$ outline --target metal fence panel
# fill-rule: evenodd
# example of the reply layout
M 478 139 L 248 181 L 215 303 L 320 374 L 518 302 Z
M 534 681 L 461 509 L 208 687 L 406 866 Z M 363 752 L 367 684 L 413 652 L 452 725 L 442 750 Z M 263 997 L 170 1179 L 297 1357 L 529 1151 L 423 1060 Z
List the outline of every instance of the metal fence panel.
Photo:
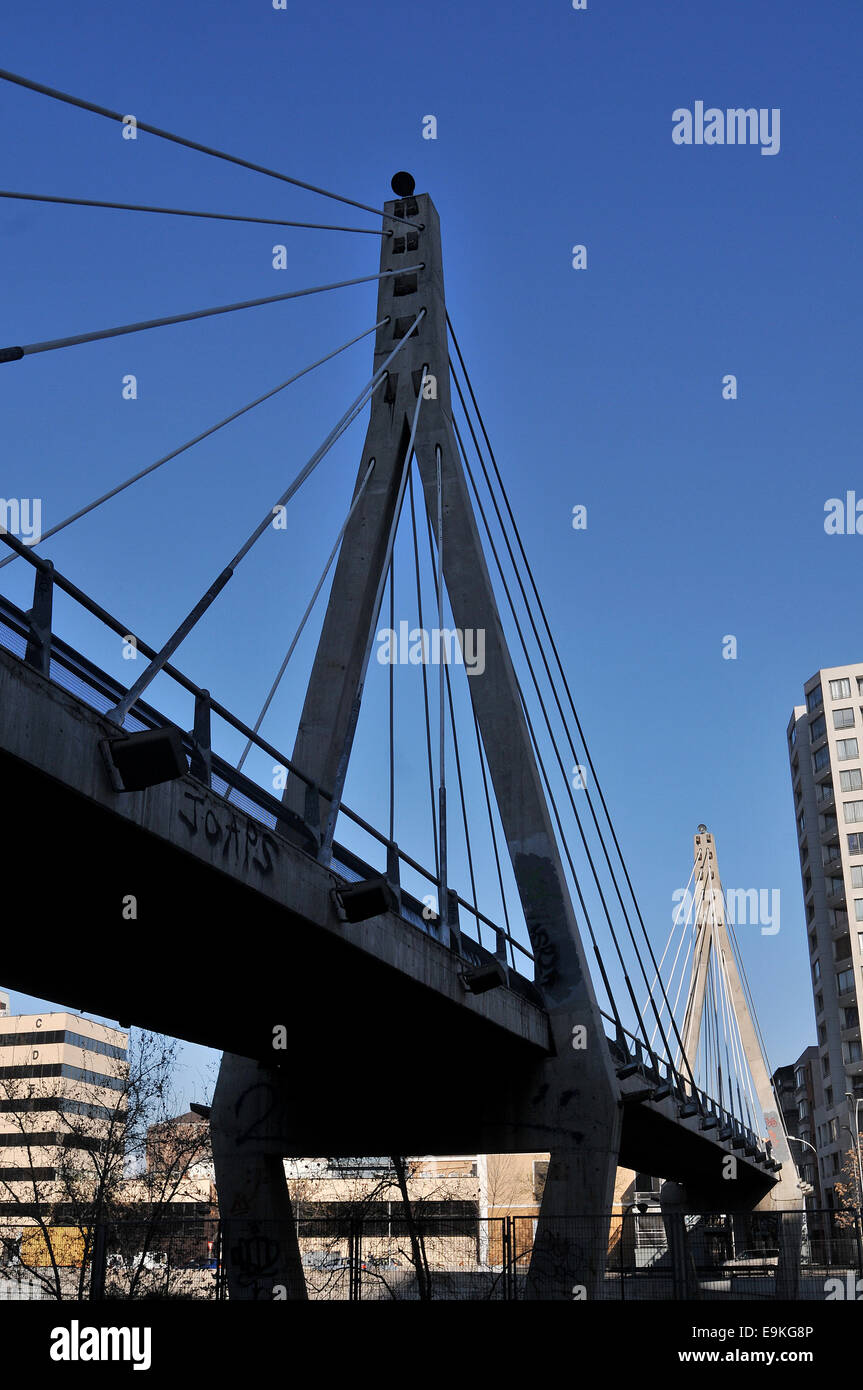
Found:
M 777 1266 L 785 1221 L 800 1223 L 800 1213 L 686 1216 L 683 1220 L 682 1251 L 675 1269 L 661 1212 L 654 1210 L 604 1216 L 578 1216 L 541 1223 L 531 1217 L 431 1217 L 416 1211 L 411 1229 L 398 1213 L 304 1217 L 297 1222 L 297 1240 L 308 1299 L 319 1301 L 512 1301 L 557 1299 L 619 1301 L 717 1300 L 750 1302 L 776 1298 Z M 35 1224 L 0 1224 L 0 1300 L 103 1298 L 219 1300 L 227 1298 L 226 1258 L 253 1282 L 266 1278 L 277 1243 L 259 1222 L 251 1234 L 242 1223 L 222 1227 L 214 1217 L 171 1219 L 169 1213 L 156 1221 L 122 1221 L 91 1228 L 50 1227 L 54 1264 Z M 797 1277 L 797 1297 L 803 1301 L 856 1298 L 857 1281 L 863 1278 L 863 1238 L 859 1216 L 849 1212 L 807 1212 Z

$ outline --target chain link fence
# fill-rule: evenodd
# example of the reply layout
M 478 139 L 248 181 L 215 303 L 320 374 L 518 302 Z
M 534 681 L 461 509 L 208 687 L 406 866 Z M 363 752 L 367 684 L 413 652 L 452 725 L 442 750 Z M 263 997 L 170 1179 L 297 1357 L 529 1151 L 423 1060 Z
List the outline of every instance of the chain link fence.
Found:
M 677 1241 L 659 1209 L 557 1219 L 538 1226 L 535 1217 L 427 1217 L 415 1210 L 410 1221 L 394 1213 L 302 1218 L 295 1230 L 307 1298 L 320 1301 L 500 1301 L 549 1300 L 658 1301 L 760 1300 L 777 1298 L 782 1245 L 797 1252 L 791 1272 L 795 1297 L 801 1300 L 855 1299 L 863 1289 L 863 1236 L 859 1214 L 830 1211 L 809 1212 L 801 1223 L 800 1213 L 681 1216 Z M 222 1300 L 228 1298 L 227 1263 L 265 1284 L 282 1244 L 264 1224 L 206 1218 L 105 1224 L 93 1228 L 0 1224 L 0 1300 L 150 1299 Z M 285 1297 L 270 1286 L 264 1297 Z

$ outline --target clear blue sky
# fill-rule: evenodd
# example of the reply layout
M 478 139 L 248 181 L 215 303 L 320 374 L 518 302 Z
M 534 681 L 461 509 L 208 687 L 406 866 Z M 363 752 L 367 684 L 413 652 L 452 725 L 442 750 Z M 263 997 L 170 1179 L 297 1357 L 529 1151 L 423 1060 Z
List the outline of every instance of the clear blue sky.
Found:
M 687 883 L 696 823 L 713 829 L 727 885 L 781 890 L 781 932 L 741 931 L 742 946 L 774 1066 L 791 1061 L 815 1036 L 784 728 L 804 682 L 818 667 L 860 659 L 860 538 L 825 536 L 824 501 L 863 485 L 859 461 L 859 58 L 863 19 L 853 0 L 741 0 L 718 9 L 687 0 L 528 4 L 346 5 L 273 9 L 269 0 L 80 5 L 18 10 L 4 21 L 3 67 L 379 207 L 395 169 L 409 168 L 441 212 L 448 301 L 654 942 L 664 945 L 674 889 Z M 1 368 L 4 496 L 42 496 L 45 527 L 375 321 L 375 285 L 34 357 Z M 377 238 L 0 201 L 3 344 L 29 342 L 375 272 Z M 52 541 L 43 553 L 149 642 L 163 641 L 312 452 L 370 373 L 369 340 Z M 4 189 L 374 226 L 373 218 L 147 136 L 125 142 L 116 124 L 0 83 Z M 298 497 L 286 534 L 268 534 L 181 653 L 178 663 L 241 716 L 254 718 L 348 506 L 365 422 L 358 422 Z M 781 150 L 674 145 L 673 110 L 704 105 L 781 109 Z M 359 742 L 347 800 L 383 825 L 385 780 L 372 731 Z M 128 674 L 115 646 L 61 602 L 59 629 L 116 674 Z M 399 746 L 402 771 L 421 789 L 402 804 L 407 849 L 420 821 L 423 751 L 407 721 Z M 264 729 L 290 751 L 310 643 Z M 2 590 L 29 607 L 29 577 L 17 563 L 0 576 Z M 288 245 L 288 270 L 272 269 L 273 243 Z M 588 505 L 587 531 L 570 527 L 574 504 Z M 573 244 L 588 246 L 588 269 L 571 269 Z M 138 400 L 120 398 L 124 374 L 137 375 Z M 724 374 L 737 375 L 739 399 L 722 400 Z M 722 660 L 724 635 L 737 636 L 738 659 Z M 421 138 L 425 115 L 437 116 L 438 139 Z M 183 717 L 157 685 L 154 702 Z M 205 922 L 193 934 L 208 959 Z

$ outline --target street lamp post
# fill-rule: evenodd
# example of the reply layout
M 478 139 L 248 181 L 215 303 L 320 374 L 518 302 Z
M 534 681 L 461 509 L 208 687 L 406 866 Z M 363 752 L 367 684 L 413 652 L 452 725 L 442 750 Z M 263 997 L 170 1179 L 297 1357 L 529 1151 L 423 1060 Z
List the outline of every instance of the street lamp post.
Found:
M 791 1141 L 800 1143 L 811 1149 L 816 1156 L 816 1170 L 817 1172 L 818 1152 L 815 1146 L 811 1142 L 787 1133 L 786 1137 Z M 804 1191 L 808 1187 L 810 1193 L 814 1192 L 812 1185 L 801 1181 L 798 1185 L 804 1192 L 804 1195 L 810 1195 Z

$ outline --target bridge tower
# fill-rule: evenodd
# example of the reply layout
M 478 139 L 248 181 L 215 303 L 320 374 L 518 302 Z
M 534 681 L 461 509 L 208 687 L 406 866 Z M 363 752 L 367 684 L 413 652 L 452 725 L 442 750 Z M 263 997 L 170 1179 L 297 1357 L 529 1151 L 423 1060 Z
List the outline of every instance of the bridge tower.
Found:
M 713 957 L 726 982 L 745 1059 L 755 1090 L 755 1098 L 763 1116 L 772 1158 L 782 1165 L 778 1181 L 764 1197 L 741 1202 L 735 1193 L 734 1166 L 724 1159 L 729 1195 L 723 1204 L 727 1213 L 740 1214 L 755 1210 L 780 1213 L 780 1260 L 777 1276 L 777 1297 L 796 1297 L 804 1204 L 799 1178 L 782 1117 L 728 931 L 723 890 L 718 865 L 714 836 L 701 824 L 694 837 L 694 876 L 695 924 L 690 978 L 681 1033 L 682 1051 L 694 1075 L 708 990 L 708 970 Z M 666 1184 L 663 1190 L 663 1208 L 666 1213 L 716 1209 L 715 1195 L 700 1197 L 690 1185 L 684 1191 L 675 1184 Z M 668 1240 L 672 1251 L 682 1243 Z M 690 1276 L 682 1270 L 684 1282 Z
M 621 1125 L 617 1082 L 528 730 L 452 425 L 442 253 L 438 214 L 428 194 L 414 194 L 411 176 L 399 175 L 392 184 L 399 197 L 386 203 L 380 271 L 416 267 L 379 281 L 376 369 L 422 315 L 373 403 L 354 498 L 373 461 L 374 469 L 345 531 L 293 751 L 293 763 L 333 796 L 310 807 L 304 783 L 289 777 L 283 801 L 320 832 L 320 859 L 326 863 L 356 727 L 410 452 L 411 438 L 445 585 L 457 629 L 485 632 L 485 669 L 468 683 L 536 963 L 536 981 L 549 1015 L 553 1052 L 513 1095 L 509 1114 L 481 1114 L 482 1148 L 467 1134 L 460 1152 L 551 1152 L 528 1283 L 531 1296 L 571 1298 L 574 1284 L 591 1292 L 603 1277 L 608 1230 L 596 1231 L 595 1214 L 611 1211 Z M 289 1078 L 249 1061 L 225 1056 L 212 1112 L 217 1179 L 224 1218 L 240 1215 L 259 1231 L 283 1229 L 286 1237 L 271 1248 L 265 1276 L 240 1282 L 229 1273 L 231 1297 L 266 1297 L 279 1284 L 301 1297 L 302 1276 L 279 1157 L 290 1125 Z M 261 1109 L 257 1147 L 237 1142 L 237 1108 L 242 1101 L 245 1122 L 257 1096 Z M 443 900 L 440 919 L 452 949 L 458 951 L 458 934 Z M 592 1214 L 593 1222 L 571 1221 L 579 1213 Z M 427 1152 L 435 1152 L 434 1135 L 428 1136 Z

